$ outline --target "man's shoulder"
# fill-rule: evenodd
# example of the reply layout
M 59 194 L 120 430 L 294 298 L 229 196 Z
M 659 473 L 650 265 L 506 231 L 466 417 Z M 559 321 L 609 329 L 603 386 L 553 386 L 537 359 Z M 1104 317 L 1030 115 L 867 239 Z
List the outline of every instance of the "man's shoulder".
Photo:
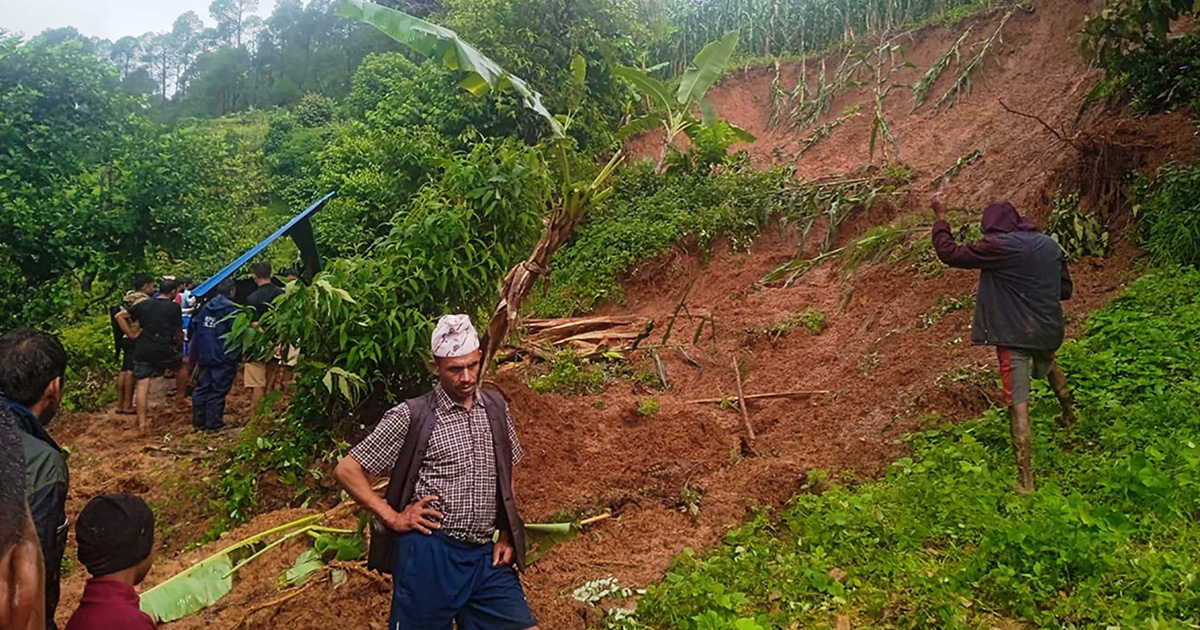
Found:
M 21 431 L 21 436 L 28 482 L 27 493 L 32 494 L 45 487 L 57 483 L 68 483 L 68 471 L 66 458 L 63 452 L 28 432 Z

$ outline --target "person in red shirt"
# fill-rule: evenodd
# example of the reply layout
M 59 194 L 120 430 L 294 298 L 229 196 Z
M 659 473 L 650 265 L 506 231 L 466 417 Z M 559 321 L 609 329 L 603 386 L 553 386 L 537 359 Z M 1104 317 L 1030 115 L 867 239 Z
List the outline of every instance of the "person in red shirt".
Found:
M 65 630 L 155 630 L 156 626 L 152 618 L 139 609 L 140 598 L 134 588 L 147 576 L 154 560 L 154 514 L 144 500 L 131 494 L 94 497 L 81 512 L 75 525 L 79 559 L 92 577 L 87 582 L 80 604 L 68 622 Z

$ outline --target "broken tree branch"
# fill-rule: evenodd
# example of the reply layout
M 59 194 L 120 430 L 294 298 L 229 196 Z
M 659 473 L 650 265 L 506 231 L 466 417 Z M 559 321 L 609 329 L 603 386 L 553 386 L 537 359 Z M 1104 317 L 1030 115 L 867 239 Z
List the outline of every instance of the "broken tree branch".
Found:
M 747 395 L 743 396 L 745 400 L 760 400 L 790 397 L 822 395 L 831 393 L 830 390 L 799 390 L 797 391 L 776 392 L 768 393 Z M 685 404 L 719 404 L 725 402 L 728 398 L 707 398 L 685 401 Z
M 997 99 L 1000 105 L 1008 112 L 1012 114 L 1031 119 L 1039 123 L 1047 130 L 1058 139 L 1064 143 L 1067 144 L 1077 151 L 1082 152 L 1082 148 L 1078 146 L 1074 138 L 1068 138 L 1064 133 L 1057 130 L 1042 119 L 1036 115 L 1019 111 L 1011 108 L 1001 99 Z
M 748 413 L 745 394 L 744 394 L 742 381 L 740 373 L 740 367 L 736 356 L 733 360 L 733 367 L 736 379 L 739 402 L 739 407 L 745 426 L 747 433 L 747 437 L 752 449 L 755 438 L 755 434 Z

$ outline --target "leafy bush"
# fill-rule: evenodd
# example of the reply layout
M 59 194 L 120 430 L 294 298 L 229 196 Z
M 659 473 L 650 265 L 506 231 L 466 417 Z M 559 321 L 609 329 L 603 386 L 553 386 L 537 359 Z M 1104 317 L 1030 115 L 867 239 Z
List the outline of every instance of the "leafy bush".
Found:
M 575 352 L 567 349 L 558 353 L 550 363 L 550 368 L 547 374 L 531 378 L 528 382 L 530 388 L 540 393 L 572 394 L 579 395 L 600 393 L 605 387 L 605 373 L 601 366 L 581 361 Z
M 662 584 L 650 587 L 638 607 L 640 620 L 662 628 L 819 627 L 844 614 L 871 627 L 964 628 L 1015 624 L 1050 628 L 1133 627 L 1181 628 L 1200 616 L 1200 600 L 1193 586 L 1200 559 L 1192 550 L 1200 541 L 1200 411 L 1194 403 L 1200 391 L 1200 271 L 1162 271 L 1133 283 L 1124 295 L 1086 321 L 1086 338 L 1066 345 L 1059 356 L 1074 388 L 1082 422 L 1075 430 L 1052 430 L 1057 405 L 1047 387 L 1038 383 L 1031 406 L 1040 490 L 1026 498 L 1011 491 L 1014 472 L 1007 422 L 1000 409 L 960 426 L 931 427 L 908 437 L 913 454 L 894 462 L 885 479 L 852 488 L 834 484 L 820 494 L 799 495 L 776 516 L 764 511 L 727 536 L 726 544 L 707 558 L 688 552 L 678 558 Z
M 1109 231 L 1097 213 L 1084 214 L 1080 210 L 1079 204 L 1080 198 L 1078 192 L 1064 194 L 1060 191 L 1056 193 L 1048 220 L 1047 233 L 1062 247 L 1069 261 L 1077 261 L 1084 256 L 1106 256 L 1110 252 Z
M 68 354 L 68 366 L 65 381 L 63 405 L 67 411 L 96 411 L 116 399 L 113 384 L 121 366 L 115 355 L 114 341 L 109 317 L 105 314 L 88 318 L 74 325 L 61 329 L 58 334 Z
M 1190 265 L 1200 264 L 1200 209 L 1200 162 L 1191 166 L 1169 165 L 1162 167 L 1153 180 L 1138 176 L 1135 182 L 1135 204 L 1134 211 L 1145 246 L 1154 260 L 1160 263 L 1172 263 Z
M 657 397 L 650 397 L 641 401 L 637 409 L 638 414 L 647 418 L 657 414 L 661 409 L 661 403 Z
M 306 127 L 320 127 L 333 121 L 336 105 L 335 100 L 322 94 L 310 92 L 304 95 L 293 109 L 293 115 L 299 125 Z
M 783 209 L 790 198 L 787 187 L 790 176 L 784 169 L 760 173 L 747 170 L 730 170 L 707 176 L 691 172 L 679 172 L 661 176 L 655 174 L 653 164 L 643 162 L 629 167 L 619 177 L 614 195 L 593 212 L 576 231 L 575 238 L 554 256 L 552 282 L 541 284 L 534 297 L 532 309 L 543 316 L 566 316 L 589 310 L 604 300 L 622 300 L 621 278 L 641 261 L 662 254 L 686 238 L 691 238 L 706 251 L 720 234 L 729 236 L 736 245 L 744 246 L 769 217 Z

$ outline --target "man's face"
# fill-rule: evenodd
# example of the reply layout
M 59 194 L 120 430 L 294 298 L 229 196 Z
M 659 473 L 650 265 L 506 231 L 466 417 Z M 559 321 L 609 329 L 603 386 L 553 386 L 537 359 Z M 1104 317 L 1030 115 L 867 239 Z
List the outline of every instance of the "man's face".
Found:
M 139 291 L 147 295 L 152 295 L 155 290 L 154 284 L 150 283 L 142 286 Z
M 441 385 L 454 400 L 461 403 L 473 398 L 477 384 L 477 375 L 482 354 L 479 349 L 469 354 L 460 357 L 448 358 L 435 358 L 431 365 Z

